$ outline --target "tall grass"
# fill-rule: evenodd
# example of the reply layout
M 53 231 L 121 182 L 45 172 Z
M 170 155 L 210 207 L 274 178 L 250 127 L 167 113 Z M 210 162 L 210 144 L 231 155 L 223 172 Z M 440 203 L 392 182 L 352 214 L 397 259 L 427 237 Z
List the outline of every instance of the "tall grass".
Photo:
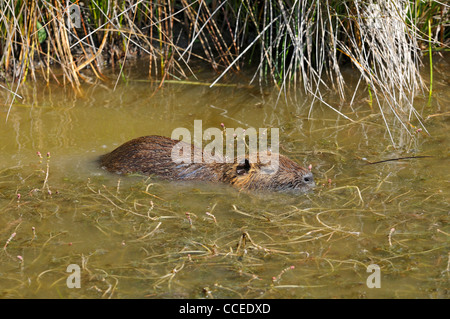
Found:
M 358 86 L 366 88 L 380 111 L 393 142 L 390 126 L 399 124 L 412 135 L 410 122 L 416 120 L 420 123 L 420 116 L 413 105 L 415 95 L 425 87 L 419 72 L 423 50 L 448 50 L 450 34 L 449 21 L 449 5 L 440 1 L 398 0 L 298 0 L 294 1 L 268 0 L 263 1 L 199 0 L 87 0 L 83 1 L 29 0 L 2 0 L 0 4 L 0 79 L 5 83 L 0 86 L 11 93 L 10 108 L 21 84 L 28 79 L 42 79 L 70 85 L 81 94 L 80 83 L 106 79 L 104 72 L 106 67 L 118 68 L 121 75 L 115 79 L 116 84 L 123 75 L 122 70 L 129 60 L 138 56 L 150 60 L 148 74 L 162 82 L 169 78 L 181 78 L 196 74 L 191 69 L 196 60 L 208 64 L 219 74 L 213 84 L 222 80 L 227 73 L 255 66 L 257 70 L 253 79 L 261 84 L 271 82 L 283 92 L 293 88 L 301 88 L 345 117 L 338 109 L 326 103 L 322 95 L 330 90 L 336 90 L 342 99 L 353 101 L 353 96 L 345 95 L 345 81 L 342 71 L 343 66 L 351 65 L 361 74 Z M 89 67 L 93 78 L 82 71 Z M 396 120 L 389 122 L 387 114 L 392 114 Z

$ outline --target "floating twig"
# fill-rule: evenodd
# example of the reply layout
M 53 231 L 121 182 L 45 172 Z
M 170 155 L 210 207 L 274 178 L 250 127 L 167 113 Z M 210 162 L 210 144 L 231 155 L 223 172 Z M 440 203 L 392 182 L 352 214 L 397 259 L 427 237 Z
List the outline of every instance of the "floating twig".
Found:
M 392 161 L 396 161 L 410 159 L 430 158 L 434 157 L 435 156 L 430 156 L 424 155 L 422 156 L 416 156 L 402 157 L 389 159 L 373 162 L 367 161 L 367 164 L 373 165 L 371 164 L 377 164 Z

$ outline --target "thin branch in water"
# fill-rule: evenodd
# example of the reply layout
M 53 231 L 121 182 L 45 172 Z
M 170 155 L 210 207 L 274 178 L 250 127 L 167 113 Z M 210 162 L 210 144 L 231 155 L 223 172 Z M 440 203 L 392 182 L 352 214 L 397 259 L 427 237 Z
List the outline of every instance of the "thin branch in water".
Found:
M 396 161 L 408 159 L 413 159 L 428 158 L 432 158 L 435 156 L 427 156 L 423 155 L 425 156 L 416 156 L 402 157 L 389 159 L 373 162 L 371 162 L 367 161 L 367 164 L 377 164 L 392 161 Z

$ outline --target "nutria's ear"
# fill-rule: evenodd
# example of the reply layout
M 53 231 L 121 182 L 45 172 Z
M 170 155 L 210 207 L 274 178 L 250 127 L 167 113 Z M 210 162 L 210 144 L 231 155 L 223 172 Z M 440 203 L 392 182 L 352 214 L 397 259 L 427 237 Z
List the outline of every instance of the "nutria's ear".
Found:
M 245 159 L 244 163 L 240 163 L 236 168 L 236 174 L 239 175 L 243 175 L 247 174 L 250 169 L 251 166 L 250 165 L 248 159 Z

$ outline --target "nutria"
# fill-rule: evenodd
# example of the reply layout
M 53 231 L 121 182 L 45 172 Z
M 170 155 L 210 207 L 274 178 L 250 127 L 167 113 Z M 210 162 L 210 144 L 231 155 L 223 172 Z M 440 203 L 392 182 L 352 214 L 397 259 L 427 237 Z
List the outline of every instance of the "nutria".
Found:
M 142 173 L 148 175 L 156 175 L 165 179 L 174 180 L 197 180 L 228 183 L 241 189 L 278 190 L 287 190 L 306 191 L 315 186 L 312 173 L 283 155 L 279 155 L 278 170 L 274 174 L 261 173 L 267 164 L 249 162 L 248 158 L 232 163 L 215 162 L 211 163 L 204 162 L 200 163 L 182 163 L 178 164 L 173 161 L 171 156 L 173 147 L 181 141 L 159 136 L 145 136 L 128 141 L 111 152 L 102 156 L 100 160 L 101 166 L 111 172 L 122 173 Z M 201 149 L 189 144 L 184 144 L 192 149 L 191 155 L 202 153 Z

